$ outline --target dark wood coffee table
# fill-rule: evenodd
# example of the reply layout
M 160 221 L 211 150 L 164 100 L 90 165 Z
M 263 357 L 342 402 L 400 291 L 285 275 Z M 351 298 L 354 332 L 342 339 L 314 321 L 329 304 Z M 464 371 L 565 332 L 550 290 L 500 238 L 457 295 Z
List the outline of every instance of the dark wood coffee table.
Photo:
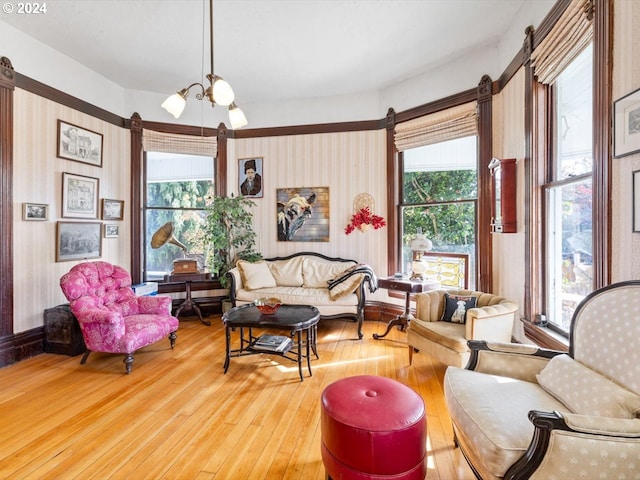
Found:
M 263 353 L 278 355 L 297 362 L 301 381 L 303 381 L 302 364 L 302 359 L 306 357 L 309 375 L 312 376 L 310 357 L 312 351 L 319 358 L 316 347 L 317 331 L 317 326 L 320 316 L 318 309 L 312 306 L 300 305 L 283 305 L 272 315 L 263 315 L 252 303 L 235 307 L 223 314 L 222 319 L 225 325 L 226 345 L 226 354 L 224 366 L 224 374 L 228 369 L 231 357 L 235 357 Z M 254 335 L 253 329 L 268 330 L 283 330 L 288 331 L 294 346 L 287 352 L 279 352 L 256 350 L 252 348 L 258 337 Z M 231 332 L 239 329 L 240 337 L 239 348 L 231 349 Z

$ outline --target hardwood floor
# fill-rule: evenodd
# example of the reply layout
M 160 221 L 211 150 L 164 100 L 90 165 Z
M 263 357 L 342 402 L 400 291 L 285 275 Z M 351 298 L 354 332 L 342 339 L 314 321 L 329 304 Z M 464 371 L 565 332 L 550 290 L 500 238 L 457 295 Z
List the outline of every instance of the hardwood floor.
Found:
M 123 356 L 92 353 L 84 366 L 79 364 L 80 358 L 46 353 L 0 370 L 0 479 L 252 479 L 325 479 L 320 450 L 320 397 L 324 388 L 334 381 L 347 376 L 367 374 L 391 377 L 411 387 L 423 396 L 427 411 L 429 480 L 471 480 L 475 478 L 452 441 L 452 432 L 442 393 L 444 366 L 421 354 L 414 355 L 414 365 L 409 368 L 405 333 L 395 329 L 383 340 L 372 340 L 371 334 L 384 332 L 386 323 L 365 321 L 363 341 L 356 340 L 356 325 L 349 321 L 322 321 L 318 330 L 319 360 L 312 361 L 313 376 L 300 381 L 295 363 L 275 356 L 259 355 L 232 359 L 227 375 L 223 374 L 224 330 L 218 316 L 213 318 L 210 328 L 195 320 L 182 320 L 175 349 L 171 352 L 168 340 L 145 348 L 136 354 L 132 374 L 124 375 Z

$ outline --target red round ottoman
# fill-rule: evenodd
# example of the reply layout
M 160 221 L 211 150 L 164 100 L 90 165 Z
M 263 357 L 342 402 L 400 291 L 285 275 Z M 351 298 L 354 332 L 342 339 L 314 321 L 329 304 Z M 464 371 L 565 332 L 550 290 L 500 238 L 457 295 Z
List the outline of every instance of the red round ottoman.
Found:
M 426 418 L 424 401 L 414 390 L 397 381 L 385 377 L 364 375 L 344 378 L 329 385 L 322 393 L 321 407 L 322 458 L 328 478 L 338 480 L 391 479 L 422 480 L 426 477 Z

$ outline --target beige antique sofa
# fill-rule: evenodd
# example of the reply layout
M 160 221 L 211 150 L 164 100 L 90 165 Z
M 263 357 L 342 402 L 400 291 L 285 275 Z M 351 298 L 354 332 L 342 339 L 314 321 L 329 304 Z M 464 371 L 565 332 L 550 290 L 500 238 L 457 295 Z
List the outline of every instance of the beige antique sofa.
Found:
M 277 297 L 285 304 L 295 304 L 312 305 L 319 309 L 322 318 L 351 318 L 357 322 L 358 338 L 362 338 L 362 323 L 364 319 L 365 291 L 367 285 L 370 292 L 377 290 L 377 279 L 372 269 L 366 265 L 359 264 L 354 260 L 330 257 L 314 252 L 300 252 L 288 256 L 265 259 L 254 263 L 241 261 L 228 273 L 230 280 L 230 297 L 233 306 L 251 303 L 262 297 Z
M 531 345 L 471 341 L 472 355 L 467 369 L 448 367 L 444 379 L 445 401 L 452 419 L 456 443 L 478 477 L 484 480 L 515 479 L 549 480 L 558 479 L 640 479 L 640 323 L 640 280 L 615 284 L 592 293 L 576 309 L 571 324 L 569 353 L 541 349 Z
M 514 321 L 518 306 L 500 296 L 469 290 L 436 290 L 415 295 L 416 305 L 416 316 L 409 324 L 407 331 L 407 342 L 409 346 L 409 361 L 411 365 L 414 351 L 418 351 L 428 354 L 446 365 L 462 367 L 466 365 L 470 355 L 467 340 L 482 339 L 503 342 L 511 342 Z M 466 323 L 441 321 L 445 308 L 445 294 L 451 295 L 476 297 L 476 307 L 466 310 Z

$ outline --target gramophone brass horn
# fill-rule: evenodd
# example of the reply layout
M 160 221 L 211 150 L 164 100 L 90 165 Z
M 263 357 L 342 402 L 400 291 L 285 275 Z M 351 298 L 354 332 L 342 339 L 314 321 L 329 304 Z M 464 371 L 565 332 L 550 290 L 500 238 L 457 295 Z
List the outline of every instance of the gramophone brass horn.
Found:
M 154 250 L 168 243 L 173 244 L 177 246 L 182 249 L 186 253 L 188 248 L 183 244 L 177 240 L 173 234 L 174 226 L 172 222 L 167 222 L 154 233 L 151 240 L 151 246 Z

